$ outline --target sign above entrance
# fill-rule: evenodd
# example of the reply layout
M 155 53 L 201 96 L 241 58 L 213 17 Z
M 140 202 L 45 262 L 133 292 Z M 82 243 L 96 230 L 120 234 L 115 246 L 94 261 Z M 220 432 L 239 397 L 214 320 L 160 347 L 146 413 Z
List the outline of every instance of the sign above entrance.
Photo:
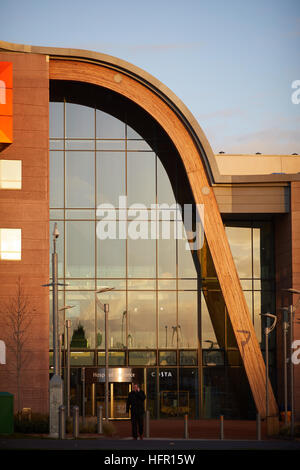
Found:
M 123 382 L 131 383 L 135 378 L 135 374 L 131 368 L 109 368 L 109 382 Z M 85 379 L 86 383 L 105 383 L 105 368 L 85 368 Z

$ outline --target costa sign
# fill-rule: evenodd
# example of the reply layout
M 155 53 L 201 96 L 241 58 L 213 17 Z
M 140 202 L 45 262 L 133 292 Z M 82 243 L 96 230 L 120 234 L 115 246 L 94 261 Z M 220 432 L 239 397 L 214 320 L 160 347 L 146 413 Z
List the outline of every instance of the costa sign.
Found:
M 13 137 L 13 70 L 11 62 L 0 62 L 0 144 L 7 144 L 12 143 Z

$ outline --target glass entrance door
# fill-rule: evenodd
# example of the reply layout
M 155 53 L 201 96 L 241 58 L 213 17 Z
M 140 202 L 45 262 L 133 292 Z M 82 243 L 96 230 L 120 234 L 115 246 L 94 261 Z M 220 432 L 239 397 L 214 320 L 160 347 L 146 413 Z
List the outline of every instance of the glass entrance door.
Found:
M 129 415 L 126 412 L 126 403 L 128 394 L 131 390 L 131 383 L 126 383 L 122 382 L 120 383 L 109 383 L 109 406 L 108 413 L 110 419 L 129 419 Z M 103 417 L 105 413 L 105 383 L 97 383 L 95 387 L 96 400 L 96 406 L 103 406 Z

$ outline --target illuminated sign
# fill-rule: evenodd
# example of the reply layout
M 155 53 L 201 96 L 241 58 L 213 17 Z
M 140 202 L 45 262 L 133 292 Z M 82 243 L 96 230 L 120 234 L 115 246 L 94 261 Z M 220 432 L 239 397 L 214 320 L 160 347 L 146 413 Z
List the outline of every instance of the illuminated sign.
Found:
M 12 143 L 13 135 L 13 89 L 12 66 L 12 62 L 0 62 L 0 144 L 7 144 Z

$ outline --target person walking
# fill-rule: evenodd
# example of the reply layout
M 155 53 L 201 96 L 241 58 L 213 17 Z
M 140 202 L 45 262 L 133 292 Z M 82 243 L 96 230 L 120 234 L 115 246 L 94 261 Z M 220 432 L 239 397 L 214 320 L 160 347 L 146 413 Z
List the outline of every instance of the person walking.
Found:
M 139 433 L 140 439 L 143 439 L 143 429 L 144 411 L 145 413 L 144 406 L 144 402 L 146 397 L 144 391 L 140 389 L 139 384 L 133 384 L 133 389 L 128 395 L 126 407 L 126 412 L 131 411 L 132 435 L 136 441 Z

